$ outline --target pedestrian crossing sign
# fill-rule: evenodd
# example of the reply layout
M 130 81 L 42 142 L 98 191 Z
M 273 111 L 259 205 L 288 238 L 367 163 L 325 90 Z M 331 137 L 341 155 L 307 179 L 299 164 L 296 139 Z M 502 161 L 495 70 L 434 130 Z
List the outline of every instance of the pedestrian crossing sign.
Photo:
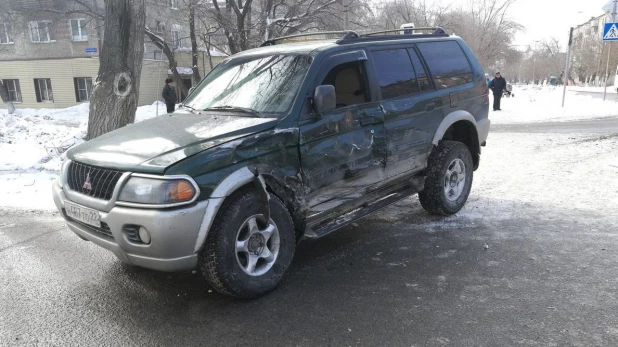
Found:
M 603 36 L 603 41 L 618 41 L 618 26 L 617 28 L 618 23 L 606 23 L 604 27 Z

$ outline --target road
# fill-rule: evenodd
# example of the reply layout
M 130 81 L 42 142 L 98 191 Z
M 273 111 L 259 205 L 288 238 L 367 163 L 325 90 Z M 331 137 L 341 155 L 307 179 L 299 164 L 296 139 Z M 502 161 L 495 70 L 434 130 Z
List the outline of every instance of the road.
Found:
M 112 254 L 78 238 L 65 228 L 58 213 L 0 208 L 0 346 L 262 346 L 618 346 L 618 211 L 618 185 L 615 181 L 617 137 L 593 132 L 602 125 L 591 122 L 576 127 L 575 134 L 525 134 L 530 127 L 497 127 L 488 141 L 468 204 L 458 215 L 445 218 L 426 215 L 415 196 L 319 240 L 301 243 L 288 276 L 276 291 L 256 301 L 233 300 L 210 291 L 198 273 L 163 273 L 122 265 Z

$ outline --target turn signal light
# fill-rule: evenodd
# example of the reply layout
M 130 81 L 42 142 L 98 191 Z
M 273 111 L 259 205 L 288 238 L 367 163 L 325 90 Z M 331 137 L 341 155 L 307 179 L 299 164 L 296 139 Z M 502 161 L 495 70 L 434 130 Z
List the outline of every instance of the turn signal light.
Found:
M 192 186 L 188 182 L 184 181 L 178 181 L 175 185 L 171 187 L 169 194 L 170 201 L 186 201 L 192 199 L 195 192 Z

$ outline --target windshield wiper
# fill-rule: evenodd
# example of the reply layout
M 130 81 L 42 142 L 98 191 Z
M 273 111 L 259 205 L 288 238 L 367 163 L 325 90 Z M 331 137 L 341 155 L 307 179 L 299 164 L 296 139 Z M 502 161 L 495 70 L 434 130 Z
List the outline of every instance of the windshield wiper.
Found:
M 241 112 L 250 114 L 254 116 L 262 118 L 263 116 L 260 112 L 249 108 L 240 107 L 234 106 L 225 105 L 223 106 L 219 106 L 211 107 L 204 109 L 204 111 L 215 110 L 220 111 Z
M 187 108 L 193 111 L 198 111 L 195 108 L 184 104 L 180 104 L 179 107 L 182 107 Z

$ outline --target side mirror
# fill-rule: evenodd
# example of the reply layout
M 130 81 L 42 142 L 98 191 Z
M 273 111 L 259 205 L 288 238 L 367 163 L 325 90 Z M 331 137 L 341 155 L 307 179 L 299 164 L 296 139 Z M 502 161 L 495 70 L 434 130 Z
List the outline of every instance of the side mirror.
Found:
M 336 107 L 336 98 L 335 87 L 332 85 L 320 85 L 315 90 L 313 99 L 314 111 L 321 114 L 334 110 Z

